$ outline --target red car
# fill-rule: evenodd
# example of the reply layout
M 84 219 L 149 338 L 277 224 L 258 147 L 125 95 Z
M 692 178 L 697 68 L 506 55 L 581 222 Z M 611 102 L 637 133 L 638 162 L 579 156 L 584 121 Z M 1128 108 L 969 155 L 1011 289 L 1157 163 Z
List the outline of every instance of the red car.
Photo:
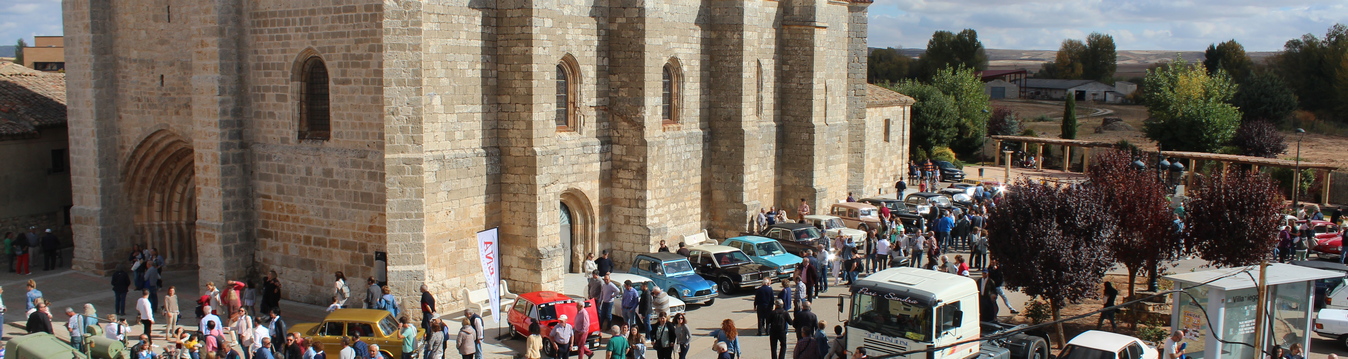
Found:
M 577 300 L 561 293 L 550 291 L 539 291 L 519 295 L 507 314 L 507 320 L 511 327 L 512 334 L 518 338 L 526 337 L 531 334 L 529 330 L 530 323 L 538 322 L 542 331 L 542 335 L 546 338 L 551 329 L 560 322 L 558 318 L 563 315 L 567 316 L 567 322 L 574 326 L 577 312 Z M 586 311 L 589 318 L 589 328 L 585 331 L 587 345 L 592 349 L 597 347 L 600 337 L 600 324 L 597 313 L 597 307 L 592 300 L 585 300 L 591 304 Z M 551 356 L 551 345 L 544 345 L 545 355 Z M 573 345 L 572 352 L 574 353 L 579 349 Z
M 1315 236 L 1317 244 L 1313 250 L 1317 252 L 1331 254 L 1340 254 L 1342 250 L 1342 237 L 1339 227 L 1328 221 L 1318 220 L 1311 220 L 1310 225 Z M 1302 223 L 1307 223 L 1303 220 L 1298 222 L 1298 226 Z

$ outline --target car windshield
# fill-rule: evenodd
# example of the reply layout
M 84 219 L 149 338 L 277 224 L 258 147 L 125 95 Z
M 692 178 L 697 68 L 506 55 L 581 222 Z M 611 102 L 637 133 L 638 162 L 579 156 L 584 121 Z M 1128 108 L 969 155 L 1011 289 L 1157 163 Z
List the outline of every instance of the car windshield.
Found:
M 537 310 L 538 316 L 538 320 L 542 321 L 549 320 L 553 320 L 557 319 L 557 305 L 571 302 L 555 302 L 551 303 L 546 303 L 539 306 Z
M 674 275 L 687 272 L 692 272 L 692 268 L 690 263 L 686 260 L 678 260 L 680 261 L 667 262 L 663 263 L 664 273 L 667 275 Z
M 729 265 L 750 262 L 749 258 L 741 251 L 736 250 L 732 251 L 719 253 L 715 253 L 714 256 L 717 262 L 722 265 Z
M 903 338 L 921 342 L 931 342 L 933 326 L 932 308 L 919 304 L 910 304 L 873 295 L 858 293 L 853 295 L 851 316 L 849 326 L 890 337 Z
M 940 196 L 936 197 L 931 197 L 930 200 L 938 205 L 943 205 L 941 206 L 950 205 L 950 200 L 944 197 L 938 197 Z
M 823 226 L 825 230 L 828 230 L 840 228 L 844 228 L 845 227 L 841 219 L 835 218 L 831 218 L 823 221 Z
M 816 228 L 811 227 L 807 228 L 796 229 L 793 233 L 795 240 L 799 241 L 803 241 L 812 240 L 821 237 L 822 235 L 820 231 Z
M 389 335 L 396 332 L 396 330 L 400 327 L 392 315 L 387 315 L 380 320 L 378 324 L 379 324 L 380 328 L 385 335 Z
M 1068 345 L 1060 354 L 1057 358 L 1061 359 L 1115 359 L 1117 354 L 1097 349 Z
M 773 241 L 756 244 L 756 246 L 759 256 L 772 256 L 784 254 L 786 253 L 784 249 L 779 242 Z

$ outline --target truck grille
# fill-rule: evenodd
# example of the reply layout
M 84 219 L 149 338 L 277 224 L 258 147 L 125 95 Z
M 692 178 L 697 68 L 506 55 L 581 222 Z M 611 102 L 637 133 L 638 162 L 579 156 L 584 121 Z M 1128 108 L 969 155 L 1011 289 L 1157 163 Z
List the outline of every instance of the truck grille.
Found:
M 710 289 L 707 290 L 703 290 L 697 291 L 695 292 L 695 296 L 704 296 L 712 294 Z
M 863 345 L 867 348 L 868 354 L 895 354 L 907 351 L 909 349 L 903 346 L 869 338 L 863 338 Z

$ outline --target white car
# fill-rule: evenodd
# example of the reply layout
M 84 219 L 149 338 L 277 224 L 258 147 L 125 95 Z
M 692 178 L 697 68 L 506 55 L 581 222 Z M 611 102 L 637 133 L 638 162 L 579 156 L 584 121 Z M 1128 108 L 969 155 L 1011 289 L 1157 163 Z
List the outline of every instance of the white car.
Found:
M 639 288 L 642 283 L 648 284 L 649 288 L 659 288 L 659 286 L 655 285 L 652 280 L 643 276 L 627 273 L 613 272 L 608 275 L 621 289 L 623 283 L 630 280 L 635 287 Z M 684 313 L 686 309 L 686 303 L 674 296 L 666 293 L 669 298 L 669 303 L 670 309 L 668 314 L 671 319 L 675 314 Z M 650 319 L 653 324 L 656 318 L 656 314 L 653 310 Z M 621 315 L 619 312 L 614 315 Z
M 1335 338 L 1339 342 L 1346 347 L 1348 347 L 1348 310 L 1336 309 L 1321 309 L 1314 320 L 1314 332 L 1323 336 Z
M 1159 359 L 1159 353 L 1156 349 L 1149 346 L 1140 339 L 1130 336 L 1102 331 L 1091 330 L 1080 334 L 1072 339 L 1056 358 L 1061 359 L 1088 359 L 1107 358 L 1130 359 Z

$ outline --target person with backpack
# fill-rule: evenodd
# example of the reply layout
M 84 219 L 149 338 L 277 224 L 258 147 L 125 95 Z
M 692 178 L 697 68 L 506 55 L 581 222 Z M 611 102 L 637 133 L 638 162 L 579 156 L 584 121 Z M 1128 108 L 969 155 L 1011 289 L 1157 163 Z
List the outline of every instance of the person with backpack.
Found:
M 347 284 L 345 274 L 341 271 L 336 271 L 334 275 L 335 276 L 334 287 L 334 296 L 338 299 L 334 300 L 343 308 L 346 308 L 347 302 L 350 297 L 351 292 L 349 287 Z
M 848 359 L 845 345 L 846 339 L 844 335 L 844 328 L 840 325 L 834 325 L 835 338 L 829 342 L 829 351 L 824 357 L 824 359 Z
M 400 311 L 398 307 L 396 297 L 391 294 L 391 290 L 387 285 L 381 289 L 382 295 L 378 301 L 376 308 L 388 311 L 395 317 L 398 317 Z

